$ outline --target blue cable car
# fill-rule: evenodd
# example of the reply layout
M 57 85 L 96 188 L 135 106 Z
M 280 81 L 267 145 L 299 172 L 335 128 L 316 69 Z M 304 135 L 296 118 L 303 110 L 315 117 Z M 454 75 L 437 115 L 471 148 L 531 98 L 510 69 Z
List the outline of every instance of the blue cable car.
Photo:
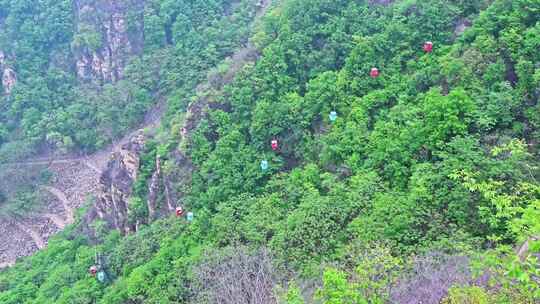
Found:
M 97 273 L 97 280 L 102 283 L 104 283 L 106 281 L 107 277 L 106 278 L 106 273 L 102 270 Z
M 338 116 L 336 111 L 332 111 L 331 113 L 330 111 L 329 117 L 330 121 L 334 122 L 337 118 L 337 116 Z
M 262 160 L 260 164 L 261 169 L 264 171 L 265 171 L 269 168 L 269 164 L 267 160 Z
M 192 222 L 194 217 L 194 216 L 193 212 L 188 212 L 186 217 L 187 219 L 187 221 Z

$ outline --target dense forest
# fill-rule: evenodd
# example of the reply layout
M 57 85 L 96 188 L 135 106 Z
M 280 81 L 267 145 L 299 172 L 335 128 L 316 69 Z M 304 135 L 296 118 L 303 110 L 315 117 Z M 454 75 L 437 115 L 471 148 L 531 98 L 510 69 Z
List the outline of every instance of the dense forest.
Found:
M 70 1 L 0 0 L 0 48 L 3 62 L 17 72 L 17 82 L 0 101 L 0 161 L 7 162 L 43 154 L 83 154 L 101 149 L 143 122 L 145 113 L 166 106 L 159 130 L 146 142 L 130 202 L 129 221 L 136 223 L 147 216 L 148 186 L 157 156 L 169 176 L 181 175 L 177 154 L 185 153 L 194 169 L 188 182 L 180 178 L 174 186 L 182 195 L 182 206 L 193 218 L 170 215 L 140 225 L 134 234 L 103 228 L 98 221 L 90 225 L 96 231 L 84 234 L 84 210 L 80 210 L 76 222 L 49 241 L 48 247 L 0 272 L 0 304 L 164 303 L 436 303 L 540 303 L 540 153 L 540 2 L 536 0 L 355 0 L 276 0 L 259 16 L 261 1 L 173 0 L 122 1 L 129 8 L 126 29 L 135 42 L 122 78 L 81 79 L 69 58 L 99 47 L 104 39 L 92 22 L 75 22 Z M 257 59 L 231 74 L 237 49 L 255 47 Z M 187 108 L 203 101 L 207 108 L 197 124 L 184 129 Z M 88 268 L 99 263 L 101 277 L 94 277 Z

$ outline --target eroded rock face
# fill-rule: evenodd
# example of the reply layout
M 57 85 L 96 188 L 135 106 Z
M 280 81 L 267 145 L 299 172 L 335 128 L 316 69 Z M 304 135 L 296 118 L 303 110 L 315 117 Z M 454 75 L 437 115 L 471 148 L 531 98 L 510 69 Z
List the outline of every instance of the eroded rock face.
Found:
M 142 51 L 144 38 L 143 34 L 143 19 L 142 15 L 128 20 L 128 11 L 142 11 L 133 7 L 145 5 L 143 0 L 131 0 L 127 1 L 117 0 L 103 0 L 99 1 L 79 0 L 75 2 L 77 20 L 77 35 L 73 47 L 76 58 L 76 71 L 80 81 L 100 84 L 119 81 L 123 76 L 124 69 L 132 55 L 139 55 Z
M 6 94 L 11 94 L 12 90 L 16 83 L 16 75 L 14 70 L 8 67 L 4 69 L 2 75 L 2 85 Z
M 120 151 L 112 153 L 109 161 L 105 170 L 100 177 L 100 188 L 98 191 L 98 200 L 96 204 L 96 211 L 99 218 L 107 222 L 111 228 L 116 229 L 125 234 L 135 231 L 136 227 L 128 222 L 128 216 L 129 206 L 128 201 L 132 193 L 132 187 L 136 179 L 140 161 L 140 156 L 144 148 L 144 136 L 141 134 L 131 139 L 131 141 L 124 145 Z
M 4 94 L 9 95 L 12 91 L 17 81 L 17 77 L 15 71 L 10 67 L 8 65 L 6 56 L 4 52 L 0 50 L 0 73 Z

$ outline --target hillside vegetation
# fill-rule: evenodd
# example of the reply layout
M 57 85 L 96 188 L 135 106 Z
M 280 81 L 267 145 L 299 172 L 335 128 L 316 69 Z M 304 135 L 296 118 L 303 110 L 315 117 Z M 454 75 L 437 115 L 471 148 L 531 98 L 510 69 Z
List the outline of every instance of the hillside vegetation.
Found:
M 21 141 L 38 146 L 51 137 L 41 133 L 57 129 L 29 122 L 30 117 L 68 117 L 88 105 L 96 106 L 83 120 L 67 119 L 73 125 L 57 132 L 79 149 L 96 149 L 131 126 L 159 98 L 167 99 L 168 110 L 159 133 L 147 143 L 131 200 L 130 221 L 146 216 L 147 186 L 158 155 L 168 176 L 178 176 L 177 153 L 186 153 L 195 169 L 190 180 L 176 183 L 184 209 L 194 212 L 193 222 L 171 215 L 140 228 L 137 233 L 126 235 L 100 228 L 91 237 L 81 233 L 82 218 L 49 243 L 47 248 L 0 273 L 0 304 L 77 303 L 327 303 L 540 303 L 540 192 L 539 175 L 540 105 L 540 2 L 535 0 L 453 1 L 439 0 L 356 1 L 336 0 L 285 0 L 274 3 L 251 33 L 247 14 L 252 17 L 255 7 L 252 2 L 202 1 L 156 1 L 145 5 L 146 40 L 151 40 L 143 57 L 132 62 L 134 72 L 115 85 L 105 85 L 95 103 L 71 99 L 79 88 L 68 81 L 25 80 L 4 103 L 13 111 L 0 114 L 0 137 L 9 145 Z M 59 24 L 51 29 L 42 25 L 35 34 L 36 52 L 27 68 L 34 77 L 58 77 L 40 66 L 42 57 L 72 38 Z M 244 66 L 234 77 L 217 85 L 195 89 L 209 75 L 225 75 L 234 65 L 227 58 L 247 33 L 260 54 L 255 63 Z M 185 138 L 182 134 L 187 104 L 204 102 L 208 105 L 204 116 Z M 102 283 L 87 272 L 96 258 L 107 276 Z M 111 96 L 123 93 L 122 82 L 136 90 L 138 98 L 122 100 Z M 0 1 L 0 16 L 16 14 L 15 1 Z M 43 99 L 38 110 L 21 102 L 33 93 Z M 61 3 L 41 1 L 39 5 L 61 12 Z M 12 25 L 13 37 L 31 37 L 20 33 L 29 27 Z M 238 18 L 222 17 L 232 9 L 239 12 Z M 424 43 L 433 42 L 433 52 L 425 52 Z M 42 42 L 40 34 L 55 40 Z M 134 105 L 137 115 L 126 114 Z M 277 140 L 278 148 L 272 150 L 271 141 Z M 158 63 L 155 73 L 146 73 Z M 379 77 L 369 74 L 375 67 Z M 52 125 L 63 125 L 53 118 Z

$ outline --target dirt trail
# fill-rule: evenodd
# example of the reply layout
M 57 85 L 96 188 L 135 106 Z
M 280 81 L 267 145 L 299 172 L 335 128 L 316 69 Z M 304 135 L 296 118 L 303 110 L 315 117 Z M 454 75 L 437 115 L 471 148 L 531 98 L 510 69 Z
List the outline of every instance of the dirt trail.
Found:
M 85 165 L 96 173 L 99 174 L 101 174 L 102 171 L 101 170 L 98 166 L 100 165 L 93 162 L 89 159 L 87 158 L 84 163 Z
M 64 220 L 59 216 L 55 214 L 50 213 L 47 213 L 43 214 L 43 217 L 50 219 L 60 230 L 64 229 L 67 224 L 65 220 Z
M 18 166 L 45 166 L 55 164 L 69 164 L 79 162 L 84 160 L 84 158 L 82 157 L 77 157 L 77 158 L 55 159 L 38 158 L 34 159 L 17 162 L 7 163 L 1 165 L 4 166 L 11 166 L 9 167 Z
M 24 225 L 18 222 L 15 222 L 15 224 L 19 229 L 23 231 L 31 237 L 38 249 L 42 249 L 46 247 L 46 241 L 42 239 L 42 238 L 39 233 L 32 228 L 27 225 Z
M 104 149 L 89 155 L 63 158 L 48 158 L 40 157 L 17 162 L 0 164 L 0 166 L 7 166 L 11 167 L 18 166 L 47 166 L 63 164 L 68 164 L 83 163 L 98 174 L 101 174 L 107 163 L 111 154 L 115 152 L 119 152 L 125 144 L 127 144 L 130 140 L 144 129 L 152 129 L 158 127 L 164 112 L 163 101 L 160 101 L 154 110 L 150 111 L 146 116 L 143 124 L 139 126 L 133 131 L 125 135 L 121 138 L 113 141 L 113 143 Z
M 41 188 L 46 191 L 47 191 L 55 196 L 62 204 L 66 213 L 68 223 L 72 223 L 74 220 L 74 214 L 73 210 L 70 206 L 70 204 L 65 193 L 58 189 L 50 186 L 42 186 Z

